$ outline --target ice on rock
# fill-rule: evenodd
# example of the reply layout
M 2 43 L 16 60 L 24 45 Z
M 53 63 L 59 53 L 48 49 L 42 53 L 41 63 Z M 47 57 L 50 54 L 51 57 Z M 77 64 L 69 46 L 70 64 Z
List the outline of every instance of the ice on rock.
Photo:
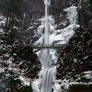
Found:
M 72 6 L 63 10 L 66 12 L 67 12 L 67 16 L 69 20 L 70 24 L 77 24 L 78 20 L 77 22 L 78 18 L 77 6 L 76 8 L 76 6 Z
M 50 45 L 55 44 L 53 45 L 57 44 L 61 45 L 59 44 L 63 45 L 61 44 L 66 44 L 69 40 L 74 34 L 75 32 L 73 31 L 77 28 L 79 28 L 78 19 L 77 7 L 76 6 L 72 6 L 66 9 L 63 10 L 66 12 L 67 12 L 67 19 L 69 19 L 70 25 L 62 29 L 58 30 L 58 28 L 56 31 L 55 27 L 56 27 L 54 18 L 52 17 L 54 16 L 48 16 L 48 20 L 49 32 L 50 33 L 49 38 L 49 43 Z M 46 18 L 42 18 L 41 20 L 40 18 L 41 24 L 38 28 L 38 32 L 39 30 L 40 34 L 42 34 L 42 35 L 39 39 L 39 40 L 34 43 L 37 45 L 39 44 L 42 45 L 43 39 L 44 38 L 42 32 L 41 30 L 43 30 L 45 26 L 45 21 L 44 23 L 45 19 Z
M 54 33 L 50 35 L 49 43 L 51 44 L 55 43 L 56 44 L 62 44 L 60 45 L 65 44 L 69 41 L 69 40 L 74 34 L 75 32 L 73 31 L 77 28 L 79 28 L 79 25 L 77 24 L 78 22 L 78 18 L 77 7 L 76 6 L 72 6 L 66 9 L 63 10 L 66 12 L 67 12 L 67 18 L 69 19 L 70 25 L 65 28 L 64 28 L 60 30 L 56 30 L 53 32 Z

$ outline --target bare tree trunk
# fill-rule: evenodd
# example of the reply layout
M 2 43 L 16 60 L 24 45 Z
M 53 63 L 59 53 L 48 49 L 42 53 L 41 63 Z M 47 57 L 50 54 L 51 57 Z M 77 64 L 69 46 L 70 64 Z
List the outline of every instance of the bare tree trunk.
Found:
M 78 0 L 76 0 L 76 4 L 78 13 L 78 17 L 80 26 L 80 28 L 82 28 L 81 19 L 81 12 L 79 11 L 81 11 L 80 7 L 82 7 L 82 5 L 84 1 L 85 0 L 80 0 L 78 3 Z

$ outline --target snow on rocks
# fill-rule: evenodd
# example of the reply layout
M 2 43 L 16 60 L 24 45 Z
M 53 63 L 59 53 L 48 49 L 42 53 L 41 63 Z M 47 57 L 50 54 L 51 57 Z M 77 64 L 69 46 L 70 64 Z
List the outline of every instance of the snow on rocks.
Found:
M 27 78 L 22 75 L 20 75 L 19 78 L 25 87 L 26 86 L 30 86 L 30 79 Z
M 39 79 L 35 79 L 32 83 L 33 92 L 40 92 L 40 88 L 41 80 Z

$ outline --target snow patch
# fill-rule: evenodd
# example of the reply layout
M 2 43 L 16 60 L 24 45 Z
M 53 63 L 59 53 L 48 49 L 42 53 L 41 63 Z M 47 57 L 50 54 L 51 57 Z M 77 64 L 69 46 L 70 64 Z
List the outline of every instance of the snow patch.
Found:
M 27 78 L 23 76 L 19 76 L 19 79 L 22 81 L 23 85 L 28 86 L 30 86 L 30 79 Z
M 33 92 L 40 92 L 40 88 L 41 80 L 39 79 L 37 79 L 33 81 L 32 84 Z

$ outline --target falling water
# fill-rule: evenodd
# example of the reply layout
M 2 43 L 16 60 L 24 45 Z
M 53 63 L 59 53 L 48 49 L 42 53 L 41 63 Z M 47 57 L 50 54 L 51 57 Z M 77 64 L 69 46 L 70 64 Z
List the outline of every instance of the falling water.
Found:
M 45 31 L 44 35 L 45 33 L 44 38 L 44 44 L 45 46 L 49 44 L 48 39 L 49 41 L 49 35 L 48 22 L 48 7 L 50 4 L 50 0 L 44 0 L 45 8 Z
M 55 68 L 52 67 L 55 67 L 52 59 L 49 53 L 50 50 L 48 49 L 43 49 L 45 50 L 41 50 L 39 58 L 40 58 L 40 61 L 42 65 L 42 70 L 40 74 L 40 76 L 42 80 L 41 81 L 41 85 L 40 92 L 53 92 L 53 91 L 52 87 L 56 78 L 54 77 L 56 77 L 55 74 Z M 50 0 L 44 0 L 45 8 L 45 27 L 44 40 L 43 44 L 44 46 L 48 46 L 49 44 L 49 32 L 48 25 L 49 27 L 48 22 L 48 8 L 50 4 Z

